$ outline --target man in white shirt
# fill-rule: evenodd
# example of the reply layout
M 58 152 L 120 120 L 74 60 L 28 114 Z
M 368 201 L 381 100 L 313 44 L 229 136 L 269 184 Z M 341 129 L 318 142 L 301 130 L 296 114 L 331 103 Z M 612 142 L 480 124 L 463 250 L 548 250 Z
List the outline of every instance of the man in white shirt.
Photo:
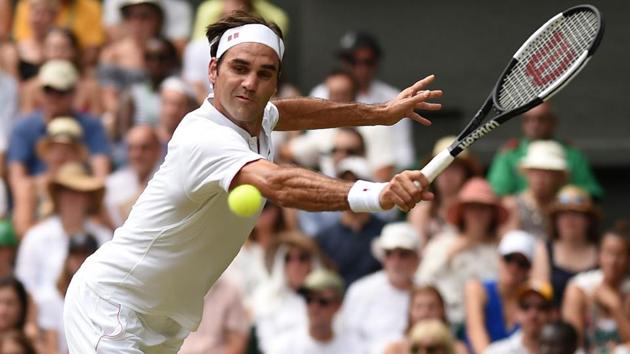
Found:
M 343 281 L 340 276 L 329 270 L 320 269 L 312 272 L 306 279 L 300 291 L 304 298 L 307 305 L 308 328 L 296 328 L 295 332 L 278 341 L 275 347 L 270 350 L 269 354 L 336 354 L 341 353 L 348 354 L 355 353 L 355 347 L 351 343 L 348 338 L 334 329 L 334 323 L 343 300 L 344 286 Z
M 108 176 L 106 183 L 105 203 L 112 223 L 115 227 L 121 226 L 127 218 L 131 207 L 143 190 L 157 168 L 162 156 L 162 147 L 155 129 L 147 125 L 138 125 L 129 130 L 126 137 L 128 165 Z
M 209 26 L 207 36 L 211 42 L 212 59 L 209 65 L 209 79 L 213 82 L 214 92 L 201 106 L 183 119 L 169 143 L 165 160 L 135 204 L 125 224 L 115 232 L 115 236 L 84 263 L 69 287 L 64 315 L 65 329 L 71 353 L 176 353 L 188 333 L 199 326 L 204 295 L 233 259 L 255 224 L 257 215 L 245 218 L 232 214 L 227 205 L 228 192 L 238 185 L 253 184 L 267 198 L 282 206 L 312 210 L 332 210 L 379 211 L 396 207 L 408 212 L 418 201 L 433 198 L 426 190 L 429 181 L 418 171 L 404 171 L 382 184 L 360 181 L 353 183 L 332 179 L 305 169 L 274 165 L 270 135 L 272 130 L 298 130 L 367 124 L 393 124 L 406 116 L 428 124 L 425 119 L 412 110 L 420 108 L 439 109 L 439 105 L 424 101 L 441 96 L 441 91 L 423 90 L 434 80 L 432 76 L 419 81 L 385 105 L 344 104 L 301 98 L 268 102 L 277 89 L 284 47 L 278 27 L 251 16 L 238 13 Z
M 540 334 L 543 326 L 551 321 L 552 315 L 552 307 L 553 291 L 551 285 L 545 282 L 530 281 L 519 290 L 518 301 L 518 309 L 516 313 L 516 319 L 521 328 L 509 337 L 492 343 L 485 351 L 485 354 L 539 354 L 540 342 Z
M 415 229 L 405 222 L 398 222 L 386 225 L 373 245 L 375 255 L 383 264 L 383 270 L 364 277 L 353 283 L 348 290 L 344 303 L 342 314 L 344 329 L 360 353 L 382 354 L 388 344 L 402 337 L 408 324 L 408 319 L 411 291 L 415 272 L 420 262 L 420 239 Z

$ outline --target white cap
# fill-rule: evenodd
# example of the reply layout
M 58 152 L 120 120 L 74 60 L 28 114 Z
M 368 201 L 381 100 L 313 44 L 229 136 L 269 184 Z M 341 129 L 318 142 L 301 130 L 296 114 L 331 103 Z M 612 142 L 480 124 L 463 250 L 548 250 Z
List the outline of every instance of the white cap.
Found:
M 50 87 L 59 90 L 65 91 L 74 88 L 78 82 L 79 76 L 78 72 L 72 63 L 66 60 L 49 60 L 41 66 L 38 76 L 41 87 Z
M 526 168 L 559 171 L 567 171 L 567 163 L 563 147 L 555 141 L 548 140 L 546 141 L 534 141 L 529 144 L 527 153 L 520 162 L 520 168 Z
M 512 230 L 504 235 L 499 245 L 498 250 L 501 256 L 517 253 L 524 255 L 531 264 L 534 257 L 534 251 L 536 239 L 532 234 L 521 230 Z
M 382 261 L 386 250 L 391 250 L 399 248 L 409 250 L 416 252 L 420 252 L 420 237 L 417 231 L 413 228 L 411 224 L 407 222 L 396 222 L 385 225 L 379 237 L 372 242 L 372 249 L 376 258 Z
M 360 179 L 364 180 L 373 181 L 373 175 L 371 170 L 367 159 L 362 157 L 355 157 L 348 157 L 341 160 L 338 164 L 336 168 L 336 172 L 337 176 L 341 176 L 344 173 L 349 172 L 353 174 Z
M 179 77 L 175 76 L 170 76 L 161 83 L 160 87 L 160 91 L 167 90 L 175 91 L 180 93 L 188 97 L 189 99 L 196 100 L 196 96 L 195 93 L 189 84 Z

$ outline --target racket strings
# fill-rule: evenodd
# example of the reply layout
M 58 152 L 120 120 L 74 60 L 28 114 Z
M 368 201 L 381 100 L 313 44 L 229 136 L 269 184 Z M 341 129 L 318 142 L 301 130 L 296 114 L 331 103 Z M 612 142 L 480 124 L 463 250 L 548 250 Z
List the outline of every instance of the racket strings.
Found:
M 566 17 L 561 17 L 540 33 L 524 50 L 521 58 L 503 80 L 497 96 L 499 106 L 505 110 L 510 110 L 521 106 L 536 98 L 539 94 L 552 85 L 576 62 L 582 52 L 588 50 L 596 38 L 599 30 L 599 18 L 593 11 L 581 11 Z

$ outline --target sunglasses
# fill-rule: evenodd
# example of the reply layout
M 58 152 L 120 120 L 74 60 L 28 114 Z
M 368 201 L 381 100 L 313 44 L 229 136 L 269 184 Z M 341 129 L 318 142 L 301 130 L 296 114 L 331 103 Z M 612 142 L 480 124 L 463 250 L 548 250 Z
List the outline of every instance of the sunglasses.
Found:
M 310 294 L 306 294 L 304 297 L 306 302 L 308 305 L 315 304 L 315 303 L 321 307 L 327 307 L 337 302 L 337 299 L 333 298 L 329 298 L 318 296 L 317 296 Z
M 52 87 L 48 86 L 43 87 L 43 92 L 47 95 L 62 96 L 66 96 L 71 94 L 75 91 L 73 89 L 63 90 L 56 89 Z
M 532 302 L 523 301 L 519 302 L 519 308 L 524 311 L 527 311 L 531 309 L 535 309 L 540 312 L 547 311 L 551 309 L 551 305 L 550 303 L 542 302 Z
M 367 66 L 372 67 L 376 65 L 377 61 L 375 58 L 350 58 L 349 63 L 353 66 Z
M 509 263 L 513 263 L 517 265 L 520 268 L 525 270 L 530 269 L 531 265 L 529 261 L 526 259 L 517 255 L 513 254 L 509 254 L 504 256 L 503 257 L 504 261 L 509 264 Z
M 389 249 L 384 252 L 386 258 L 392 257 L 396 255 L 400 258 L 406 259 L 411 258 L 417 256 L 417 253 L 413 251 L 406 249 Z
M 411 348 L 411 354 L 436 354 L 442 352 L 442 348 L 443 347 L 438 344 L 423 345 L 419 344 L 413 344 Z
M 303 252 L 302 253 L 296 254 L 287 253 L 284 259 L 286 264 L 294 261 L 297 261 L 301 263 L 305 263 L 310 262 L 311 258 L 311 255 L 307 253 Z
M 363 155 L 363 151 L 359 148 L 349 148 L 333 147 L 331 151 L 332 154 L 342 153 L 349 156 L 359 156 Z

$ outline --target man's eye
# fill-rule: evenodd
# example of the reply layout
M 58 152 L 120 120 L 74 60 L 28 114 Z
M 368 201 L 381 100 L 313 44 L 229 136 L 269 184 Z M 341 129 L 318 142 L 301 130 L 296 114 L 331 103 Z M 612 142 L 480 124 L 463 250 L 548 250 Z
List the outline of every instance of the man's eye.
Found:
M 247 69 L 245 67 L 241 66 L 236 66 L 235 68 L 234 66 L 234 71 L 238 73 L 243 73 L 247 72 Z

